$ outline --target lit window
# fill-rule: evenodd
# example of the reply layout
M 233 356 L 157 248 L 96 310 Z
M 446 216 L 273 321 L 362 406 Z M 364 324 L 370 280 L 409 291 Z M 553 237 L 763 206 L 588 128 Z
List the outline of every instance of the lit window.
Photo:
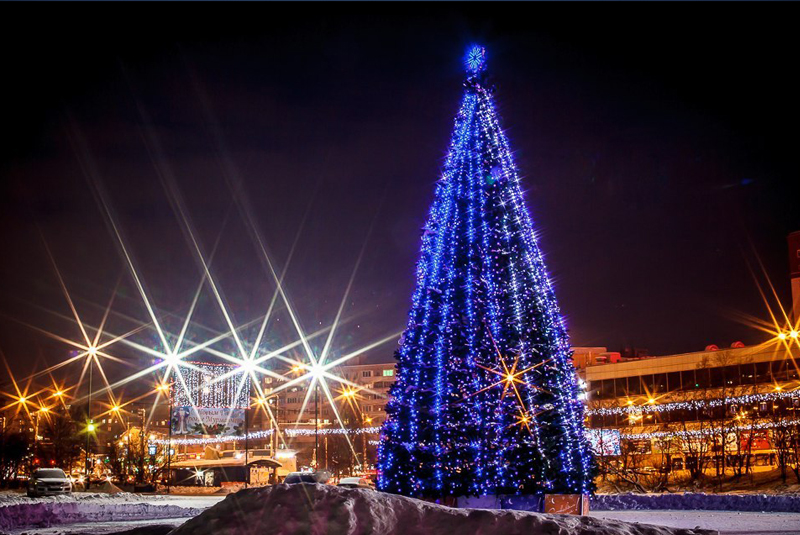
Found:
M 394 375 L 394 370 L 392 369 L 384 369 L 383 372 L 383 376 L 386 377 L 390 377 Z

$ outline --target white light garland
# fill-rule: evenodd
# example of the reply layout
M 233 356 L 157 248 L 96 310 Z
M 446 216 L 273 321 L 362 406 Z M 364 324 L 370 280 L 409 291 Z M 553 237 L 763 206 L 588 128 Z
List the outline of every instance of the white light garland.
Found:
M 177 407 L 186 406 L 191 406 L 213 408 L 244 408 L 248 407 L 250 396 L 250 382 L 246 381 L 241 385 L 242 377 L 240 373 L 234 373 L 238 367 L 228 364 L 219 364 L 204 362 L 186 362 L 192 366 L 181 371 L 185 388 L 177 387 L 172 389 L 173 397 L 173 405 Z
M 245 435 L 235 436 L 200 438 L 172 439 L 171 443 L 174 445 L 198 445 L 245 441 Z M 380 427 L 366 427 L 346 430 L 339 428 L 321 429 L 318 431 L 319 435 L 341 435 L 346 434 L 350 435 L 371 434 L 376 434 L 380 432 Z M 314 429 L 288 429 L 283 432 L 290 437 L 314 436 L 316 432 Z M 274 430 L 264 430 L 247 433 L 247 439 L 257 439 L 270 437 L 274 432 Z M 150 441 L 151 444 L 161 445 L 165 445 L 170 442 L 168 439 L 155 439 Z
M 659 431 L 647 433 L 642 433 L 622 434 L 620 438 L 629 440 L 642 439 L 655 439 L 675 437 L 703 437 L 717 435 L 724 432 L 759 430 L 800 425 L 800 419 L 783 419 L 779 421 L 758 423 L 732 427 L 712 428 L 708 428 L 695 430 L 673 431 Z
M 795 398 L 800 398 L 800 391 L 792 391 L 788 392 L 774 392 L 758 394 L 752 394 L 734 397 L 721 398 L 708 400 L 692 400 L 684 402 L 676 402 L 660 404 L 630 405 L 621 407 L 599 408 L 590 409 L 586 411 L 588 416 L 598 415 L 602 416 L 668 412 L 676 410 L 688 410 L 710 408 L 727 405 L 736 405 Z

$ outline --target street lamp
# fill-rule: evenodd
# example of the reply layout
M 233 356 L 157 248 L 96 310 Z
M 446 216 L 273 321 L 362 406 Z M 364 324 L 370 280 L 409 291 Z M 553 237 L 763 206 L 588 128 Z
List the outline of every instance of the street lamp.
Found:
M 167 494 L 170 494 L 171 472 L 171 460 L 172 452 L 171 448 L 172 444 L 172 411 L 173 413 L 172 403 L 173 403 L 171 390 L 172 388 L 172 383 L 160 383 L 156 388 L 159 393 L 165 394 L 168 398 L 168 438 L 168 443 L 166 448 L 167 460 Z M 142 428 L 142 433 L 145 431 Z
M 85 454 L 85 489 L 90 488 L 90 435 L 95 429 L 92 419 L 92 392 L 93 364 L 97 354 L 97 348 L 91 345 L 87 350 L 87 355 L 89 359 L 88 397 L 87 412 L 87 428 Z
M 36 458 L 38 455 L 38 438 L 40 423 L 40 417 L 42 413 L 46 414 L 50 411 L 47 407 L 43 406 L 36 412 L 36 422 L 34 432 L 34 451 L 32 464 L 34 463 Z

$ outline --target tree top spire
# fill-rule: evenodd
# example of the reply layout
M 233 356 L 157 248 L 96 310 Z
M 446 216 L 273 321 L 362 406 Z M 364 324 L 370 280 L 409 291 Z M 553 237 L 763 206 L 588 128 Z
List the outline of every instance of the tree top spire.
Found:
M 473 44 L 468 49 L 464 60 L 467 72 L 471 75 L 476 75 L 486 70 L 486 50 L 482 45 Z

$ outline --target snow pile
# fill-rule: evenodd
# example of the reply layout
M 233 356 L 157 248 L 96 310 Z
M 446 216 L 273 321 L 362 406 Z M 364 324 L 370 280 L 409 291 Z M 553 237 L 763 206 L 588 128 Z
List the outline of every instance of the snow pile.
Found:
M 177 528 L 169 535 L 365 535 L 369 534 L 382 535 L 452 535 L 524 534 L 529 535 L 686 535 L 715 533 L 710 531 L 679 529 L 579 516 L 550 515 L 510 510 L 457 509 L 366 489 L 351 489 L 319 484 L 282 484 L 269 487 L 246 489 L 228 496 L 221 502 Z
M 36 498 L 31 499 L 19 494 L 0 494 L 0 532 L 27 527 L 45 527 L 70 523 L 173 518 L 193 517 L 202 512 L 204 508 L 184 507 L 172 504 L 158 504 L 143 502 L 142 496 L 124 492 L 113 495 L 82 493 Z
M 683 494 L 634 494 L 596 495 L 591 498 L 590 506 L 591 510 L 705 510 L 730 511 L 785 512 L 800 513 L 800 495 L 733 494 L 681 493 Z

